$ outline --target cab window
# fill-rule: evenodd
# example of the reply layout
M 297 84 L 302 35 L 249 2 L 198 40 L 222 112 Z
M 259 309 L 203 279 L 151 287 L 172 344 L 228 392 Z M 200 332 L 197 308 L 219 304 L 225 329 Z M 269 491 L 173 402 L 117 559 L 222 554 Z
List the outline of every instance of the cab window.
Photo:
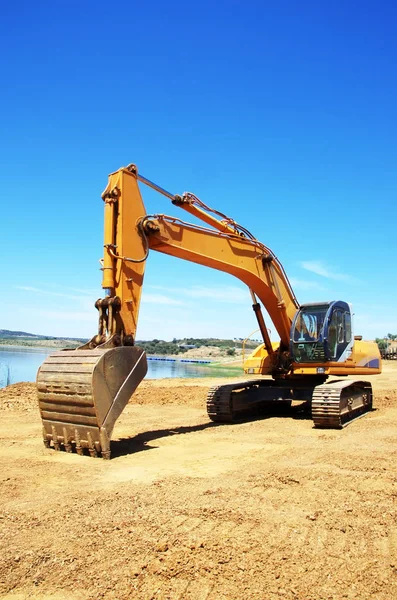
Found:
M 351 321 L 351 317 L 350 313 L 345 312 L 347 313 L 344 313 L 345 333 L 345 340 L 348 344 L 351 341 L 352 333 Z
M 335 358 L 336 354 L 339 334 L 338 327 L 338 320 L 340 323 L 340 313 L 338 310 L 334 310 L 331 320 L 329 324 L 328 335 L 328 344 L 330 356 L 331 358 Z
M 337 336 L 338 344 L 340 343 L 344 343 L 345 339 L 344 332 L 344 315 L 341 311 L 337 311 L 337 330 L 338 334 Z

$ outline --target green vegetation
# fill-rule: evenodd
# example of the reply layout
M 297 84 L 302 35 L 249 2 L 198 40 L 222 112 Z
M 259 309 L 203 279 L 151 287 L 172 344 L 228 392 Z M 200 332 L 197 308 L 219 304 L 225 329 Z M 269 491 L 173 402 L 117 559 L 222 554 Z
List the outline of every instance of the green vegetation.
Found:
M 221 355 L 232 357 L 236 355 L 236 348 L 241 348 L 243 340 L 238 339 L 196 338 L 190 338 L 178 339 L 174 338 L 171 342 L 157 339 L 149 340 L 137 340 L 136 344 L 141 347 L 150 355 L 182 355 L 190 349 L 209 348 L 208 355 L 211 355 L 211 348 L 217 348 L 221 351 Z M 4 345 L 29 347 L 75 348 L 87 341 L 86 339 L 59 338 L 55 337 L 32 334 L 26 332 L 5 330 L 0 330 L 0 346 Z M 248 340 L 246 344 L 247 351 L 258 346 L 258 341 Z
M 386 350 L 390 341 L 396 341 L 397 339 L 397 334 L 393 334 L 389 333 L 383 338 L 375 338 L 375 342 L 376 342 L 380 350 Z
M 0 363 L 0 388 L 8 386 L 11 384 L 11 369 L 9 364 Z
M 224 350 L 227 356 L 234 356 L 236 352 L 236 347 L 241 348 L 242 340 L 223 339 L 211 338 L 190 338 L 178 339 L 174 338 L 171 342 L 156 339 L 149 341 L 137 340 L 136 345 L 141 347 L 145 350 L 147 354 L 164 355 L 176 355 L 184 353 L 191 348 L 214 347 Z M 259 342 L 252 341 L 248 341 L 246 345 L 247 349 L 255 348 Z
M 173 343 L 174 342 L 181 345 L 191 345 L 196 347 L 209 346 L 223 348 L 230 348 L 241 347 L 243 340 L 242 338 L 236 339 L 228 339 L 206 338 L 185 338 L 177 341 L 174 337 Z M 253 348 L 257 347 L 259 342 L 251 340 L 248 340 L 246 344 L 246 348 Z
M 377 344 L 379 348 L 379 350 L 383 350 L 387 348 L 387 341 L 383 338 L 376 338 L 375 341 Z
M 229 377 L 240 376 L 244 370 L 242 366 L 231 366 L 227 364 L 211 363 L 203 366 L 204 369 L 205 367 L 208 371 L 208 375 L 212 377 Z
M 163 341 L 162 340 L 155 339 L 151 341 L 136 341 L 136 345 L 144 349 L 147 354 L 166 355 L 175 355 L 186 352 L 187 349 L 180 348 L 177 343 Z

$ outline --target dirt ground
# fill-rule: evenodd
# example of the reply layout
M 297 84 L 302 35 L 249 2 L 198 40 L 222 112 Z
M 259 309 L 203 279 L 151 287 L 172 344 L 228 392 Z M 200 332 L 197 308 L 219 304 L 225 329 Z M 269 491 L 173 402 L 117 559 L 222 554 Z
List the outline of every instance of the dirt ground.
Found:
M 294 414 L 248 421 L 231 425 L 215 425 L 206 417 L 205 396 L 212 379 L 144 381 L 117 423 L 112 442 L 113 460 L 107 461 L 44 449 L 41 437 L 41 424 L 36 404 L 34 384 L 16 384 L 0 392 L 0 597 L 9 600 L 67 600 L 181 599 L 202 600 L 241 599 L 272 600 L 279 599 L 324 600 L 328 599 L 389 600 L 397 597 L 397 363 L 388 362 L 381 376 L 373 377 L 376 410 L 339 431 L 314 429 L 310 419 Z

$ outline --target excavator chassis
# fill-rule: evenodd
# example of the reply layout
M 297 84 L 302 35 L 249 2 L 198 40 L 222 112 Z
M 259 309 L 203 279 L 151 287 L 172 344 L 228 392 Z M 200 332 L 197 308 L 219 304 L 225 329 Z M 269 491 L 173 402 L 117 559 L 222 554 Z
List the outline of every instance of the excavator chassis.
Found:
M 207 411 L 209 418 L 215 422 L 233 422 L 246 415 L 258 412 L 271 411 L 278 408 L 290 406 L 292 401 L 290 387 L 283 387 L 276 384 L 273 380 L 258 379 L 211 387 L 207 396 Z
M 136 388 L 146 374 L 147 370 L 146 354 L 142 349 L 134 346 L 124 346 L 107 349 L 98 347 L 94 350 L 62 350 L 49 355 L 38 371 L 37 384 L 39 407 L 43 424 L 43 437 L 45 446 L 83 454 L 88 451 L 91 456 L 101 456 L 106 459 L 110 459 L 110 440 L 114 425 Z
M 228 423 L 233 422 L 246 415 L 259 412 L 273 415 L 290 406 L 293 400 L 310 402 L 314 426 L 331 429 L 344 427 L 357 418 L 372 410 L 372 388 L 370 382 L 347 380 L 339 380 L 311 385 L 283 380 L 281 384 L 273 380 L 257 379 L 212 387 L 209 391 L 207 397 L 207 414 L 212 421 Z

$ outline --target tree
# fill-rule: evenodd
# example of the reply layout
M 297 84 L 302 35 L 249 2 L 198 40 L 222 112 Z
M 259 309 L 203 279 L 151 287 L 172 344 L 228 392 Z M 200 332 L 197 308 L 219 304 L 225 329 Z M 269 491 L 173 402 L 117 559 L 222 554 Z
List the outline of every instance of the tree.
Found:
M 376 338 L 375 341 L 377 344 L 379 348 L 379 350 L 385 350 L 387 347 L 387 341 L 383 338 Z

